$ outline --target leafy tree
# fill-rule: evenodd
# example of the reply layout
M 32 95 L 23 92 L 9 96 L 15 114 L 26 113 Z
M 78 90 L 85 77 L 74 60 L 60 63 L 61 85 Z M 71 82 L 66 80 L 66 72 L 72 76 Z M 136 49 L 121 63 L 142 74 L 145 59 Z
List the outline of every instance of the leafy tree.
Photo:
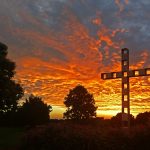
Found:
M 7 57 L 8 52 L 7 51 L 7 46 L 4 44 L 0 43 L 0 114 L 3 115 L 4 115 L 13 111 L 14 113 L 17 109 L 18 100 L 23 96 L 23 90 L 20 84 L 16 83 L 13 79 L 13 78 L 15 74 L 15 67 L 16 67 L 14 62 L 10 61 Z
M 85 87 L 81 85 L 79 85 L 77 86 L 71 90 L 70 90 L 69 94 L 65 97 L 64 104 L 66 105 L 67 109 L 65 113 L 64 114 L 64 118 L 71 119 L 89 119 L 93 117 L 96 117 L 96 113 L 97 107 L 95 105 L 95 101 L 93 95 L 89 93 Z
M 111 120 L 111 124 L 116 127 L 121 127 L 122 123 L 122 113 L 118 113 L 117 115 L 112 117 Z M 130 123 L 132 127 L 134 124 L 134 117 L 131 113 L 130 116 Z
M 136 124 L 141 124 L 145 125 L 150 124 L 150 112 L 146 112 L 142 113 L 139 113 L 136 118 Z
M 44 103 L 41 98 L 36 96 L 30 95 L 28 99 L 26 99 L 26 100 L 23 104 L 21 108 L 20 108 L 18 112 L 20 123 L 27 125 L 31 125 L 42 124 L 48 122 L 50 118 L 49 115 L 49 114 L 52 110 L 52 107 L 51 106 Z

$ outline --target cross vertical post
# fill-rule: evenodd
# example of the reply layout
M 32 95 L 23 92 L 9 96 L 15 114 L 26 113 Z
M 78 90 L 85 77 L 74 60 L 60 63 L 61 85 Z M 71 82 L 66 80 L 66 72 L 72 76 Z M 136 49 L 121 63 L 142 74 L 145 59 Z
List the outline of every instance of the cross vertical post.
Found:
M 129 50 L 127 48 L 123 48 L 125 49 L 122 49 L 122 59 L 121 63 L 122 71 L 122 126 L 125 127 L 127 126 L 130 127 L 130 97 L 129 90 L 130 92 L 129 77 L 128 75 L 129 71 Z

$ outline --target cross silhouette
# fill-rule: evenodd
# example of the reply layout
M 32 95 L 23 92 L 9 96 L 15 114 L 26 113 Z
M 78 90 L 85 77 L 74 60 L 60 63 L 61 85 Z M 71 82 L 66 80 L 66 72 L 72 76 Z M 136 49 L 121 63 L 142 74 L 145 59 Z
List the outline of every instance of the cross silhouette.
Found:
M 121 61 L 121 65 L 122 71 L 118 72 L 102 73 L 101 75 L 101 79 L 105 80 L 112 79 L 122 78 L 122 126 L 125 127 L 130 127 L 130 89 L 129 78 L 132 77 L 146 76 L 150 76 L 150 68 L 139 69 L 133 70 L 129 70 L 129 50 L 127 48 L 123 48 L 121 54 L 122 58 Z

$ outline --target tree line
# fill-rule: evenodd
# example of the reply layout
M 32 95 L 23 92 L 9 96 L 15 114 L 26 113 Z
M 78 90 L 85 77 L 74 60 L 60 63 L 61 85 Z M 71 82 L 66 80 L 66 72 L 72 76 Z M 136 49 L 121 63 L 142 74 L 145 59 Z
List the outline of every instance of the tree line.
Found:
M 49 121 L 49 114 L 52 110 L 51 106 L 44 103 L 40 97 L 31 95 L 25 100 L 21 106 L 19 102 L 19 101 L 24 95 L 24 91 L 21 85 L 14 80 L 15 70 L 16 66 L 15 63 L 7 58 L 8 50 L 7 52 L 8 47 L 4 44 L 0 42 L 0 125 L 24 125 L 28 124 L 32 125 L 44 123 Z
M 20 105 L 20 100 L 24 95 L 24 91 L 21 85 L 14 80 L 15 70 L 16 66 L 14 62 L 13 62 L 7 58 L 8 50 L 7 52 L 8 47 L 4 44 L 0 42 L 0 125 L 31 125 L 42 124 L 48 122 L 50 118 L 49 115 L 52 110 L 51 106 L 43 102 L 42 98 L 37 96 L 31 95 Z M 64 103 L 66 107 L 66 112 L 64 112 L 64 119 L 71 120 L 87 120 L 96 118 L 96 111 L 98 107 L 95 106 L 95 101 L 93 95 L 89 93 L 87 89 L 83 86 L 81 85 L 77 85 L 76 87 L 70 90 L 68 94 L 64 99 Z M 136 119 L 136 123 L 144 123 L 150 121 L 150 112 L 145 112 L 147 113 L 142 113 L 138 115 Z M 120 113 L 115 116 L 111 118 L 111 123 L 114 125 L 120 126 L 121 120 L 121 113 Z M 131 123 L 135 124 L 135 120 L 133 116 L 131 114 Z

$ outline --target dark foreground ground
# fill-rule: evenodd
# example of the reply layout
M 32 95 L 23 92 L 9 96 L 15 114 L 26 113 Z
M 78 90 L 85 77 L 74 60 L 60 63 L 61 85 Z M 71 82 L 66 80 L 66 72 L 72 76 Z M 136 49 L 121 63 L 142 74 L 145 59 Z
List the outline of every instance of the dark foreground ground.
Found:
M 18 128 L 12 127 L 0 127 L 0 150 L 15 150 L 20 146 L 21 140 L 24 134 L 24 130 L 25 129 L 21 128 L 16 127 Z
M 33 128 L 28 129 L 22 128 L 0 128 L 0 150 L 150 150 L 150 126 L 138 126 L 131 128 L 130 132 L 125 129 L 123 130 L 119 128 L 113 128 L 109 126 L 98 124 L 100 125 L 82 123 L 70 122 L 61 122 L 53 122 L 46 125 L 37 126 Z

